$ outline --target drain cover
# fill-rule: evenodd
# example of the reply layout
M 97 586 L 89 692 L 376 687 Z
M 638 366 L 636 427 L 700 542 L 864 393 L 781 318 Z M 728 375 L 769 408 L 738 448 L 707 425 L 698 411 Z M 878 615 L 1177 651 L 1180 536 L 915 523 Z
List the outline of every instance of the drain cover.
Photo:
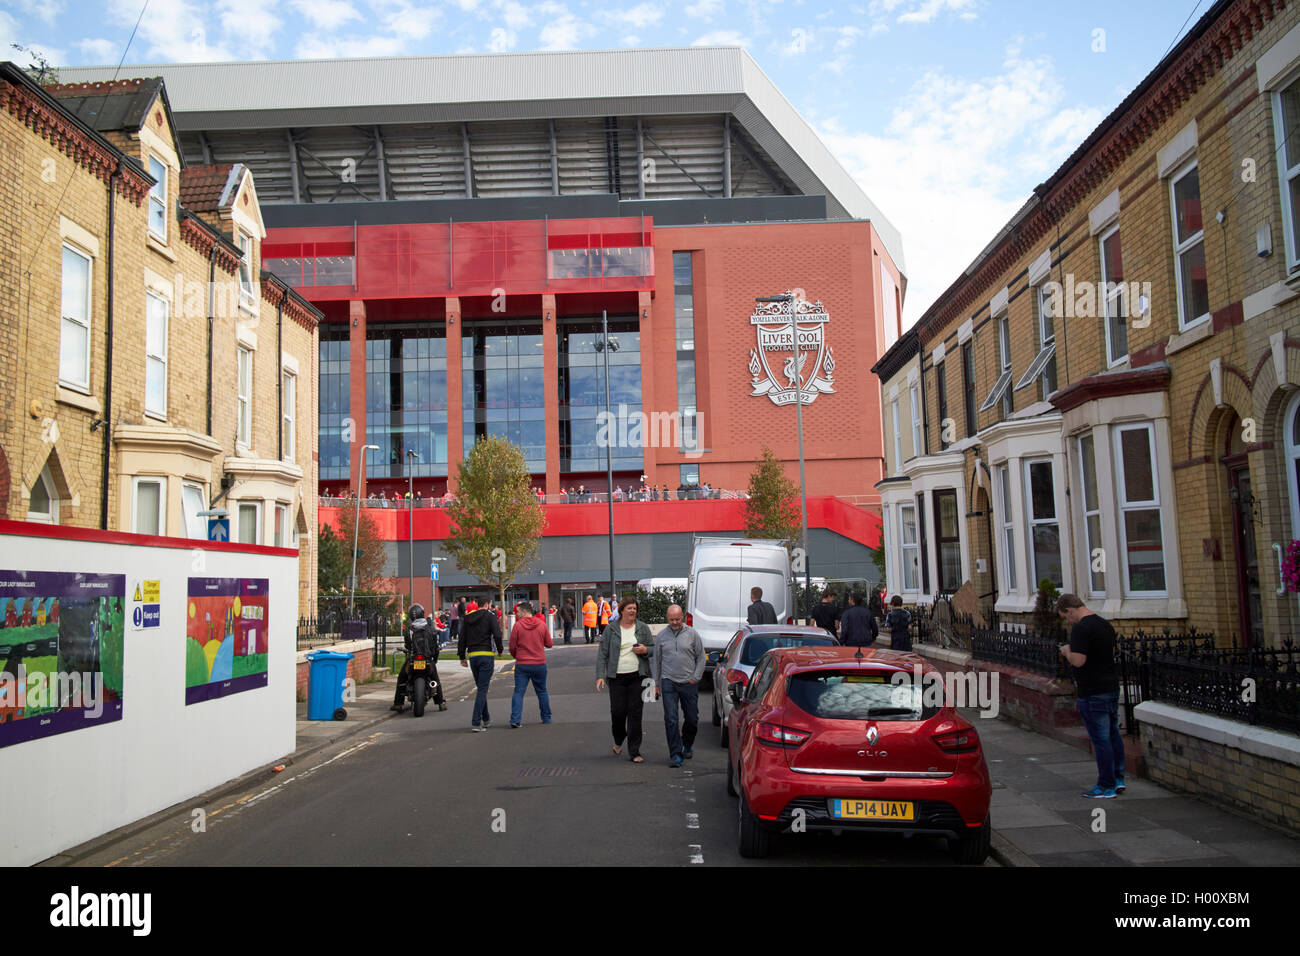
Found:
M 580 772 L 581 767 L 553 767 L 532 766 L 521 768 L 518 773 L 519 777 L 550 777 L 573 776 Z

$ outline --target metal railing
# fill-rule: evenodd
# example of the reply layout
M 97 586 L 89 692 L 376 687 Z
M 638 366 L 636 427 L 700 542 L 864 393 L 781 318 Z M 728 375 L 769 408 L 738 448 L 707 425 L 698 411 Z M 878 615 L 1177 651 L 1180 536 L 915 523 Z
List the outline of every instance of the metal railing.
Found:
M 684 491 L 673 489 L 653 491 L 634 488 L 621 490 L 615 489 L 613 503 L 629 502 L 650 503 L 658 501 L 734 500 L 747 500 L 750 494 L 744 490 L 690 488 Z M 445 508 L 454 502 L 454 497 L 444 496 L 416 498 L 413 505 L 409 505 L 405 497 L 369 496 L 361 500 L 361 509 L 393 510 Z M 551 505 L 568 504 L 607 503 L 609 492 L 575 491 L 571 495 L 567 491 L 557 494 L 536 496 L 540 503 Z M 321 496 L 318 500 L 319 507 L 356 508 L 355 497 Z

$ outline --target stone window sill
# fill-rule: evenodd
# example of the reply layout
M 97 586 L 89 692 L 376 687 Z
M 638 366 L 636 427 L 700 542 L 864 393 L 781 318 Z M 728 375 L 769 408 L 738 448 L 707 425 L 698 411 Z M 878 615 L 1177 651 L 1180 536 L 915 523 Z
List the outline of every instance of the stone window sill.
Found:
M 159 239 L 151 233 L 147 237 L 147 244 L 150 249 L 172 262 L 176 262 L 178 258 L 177 254 Z
M 102 413 L 102 406 L 98 399 L 88 394 L 60 385 L 58 389 L 56 398 L 59 403 L 71 406 L 88 412 L 99 417 Z

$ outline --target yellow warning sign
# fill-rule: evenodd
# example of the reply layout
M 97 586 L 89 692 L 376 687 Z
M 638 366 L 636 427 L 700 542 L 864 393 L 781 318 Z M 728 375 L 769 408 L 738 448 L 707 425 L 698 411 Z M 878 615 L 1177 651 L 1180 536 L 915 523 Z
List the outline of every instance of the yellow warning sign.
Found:
M 136 602 L 140 602 L 142 599 L 141 592 L 141 588 L 140 584 L 137 584 L 135 591 L 133 600 Z
M 143 586 L 143 599 L 144 603 L 157 604 L 160 600 L 160 580 L 146 580 L 142 582 Z

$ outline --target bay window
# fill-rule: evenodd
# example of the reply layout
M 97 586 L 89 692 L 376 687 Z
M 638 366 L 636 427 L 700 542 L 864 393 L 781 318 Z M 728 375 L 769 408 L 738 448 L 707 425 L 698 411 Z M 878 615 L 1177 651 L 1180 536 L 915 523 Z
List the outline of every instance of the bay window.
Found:
M 1031 590 L 1036 590 L 1041 579 L 1050 579 L 1056 588 L 1063 588 L 1062 558 L 1059 520 L 1057 516 L 1053 464 L 1051 459 L 1025 461 L 1026 498 L 1029 533 L 1030 580 Z
M 935 515 L 934 524 L 938 549 L 938 591 L 952 594 L 962 586 L 962 570 L 958 502 L 955 488 L 933 491 L 933 504 Z
M 919 540 L 915 505 L 905 504 L 899 506 L 899 516 L 902 563 L 903 589 L 909 591 L 917 591 L 919 584 Z
M 1166 591 L 1165 560 L 1161 522 L 1159 487 L 1155 467 L 1155 447 L 1154 431 L 1150 425 L 1115 428 L 1114 436 L 1120 510 L 1122 519 L 1120 525 L 1127 593 L 1135 595 L 1163 595 Z
M 1101 512 L 1096 468 L 1094 438 L 1090 433 L 1080 437 L 1078 444 L 1081 475 L 1082 503 L 1084 523 L 1086 552 L 1084 558 L 1089 569 L 1089 594 L 1105 594 L 1105 571 L 1094 569 L 1096 552 L 1103 548 L 1102 539 Z
M 1013 494 L 1011 486 L 1010 469 L 1007 465 L 1000 465 L 998 469 L 998 486 L 1001 511 L 999 518 L 1002 550 L 1001 563 L 1003 570 L 1003 585 L 1006 592 L 1011 593 L 1017 591 L 1016 556 L 1016 531 L 1013 510 Z

